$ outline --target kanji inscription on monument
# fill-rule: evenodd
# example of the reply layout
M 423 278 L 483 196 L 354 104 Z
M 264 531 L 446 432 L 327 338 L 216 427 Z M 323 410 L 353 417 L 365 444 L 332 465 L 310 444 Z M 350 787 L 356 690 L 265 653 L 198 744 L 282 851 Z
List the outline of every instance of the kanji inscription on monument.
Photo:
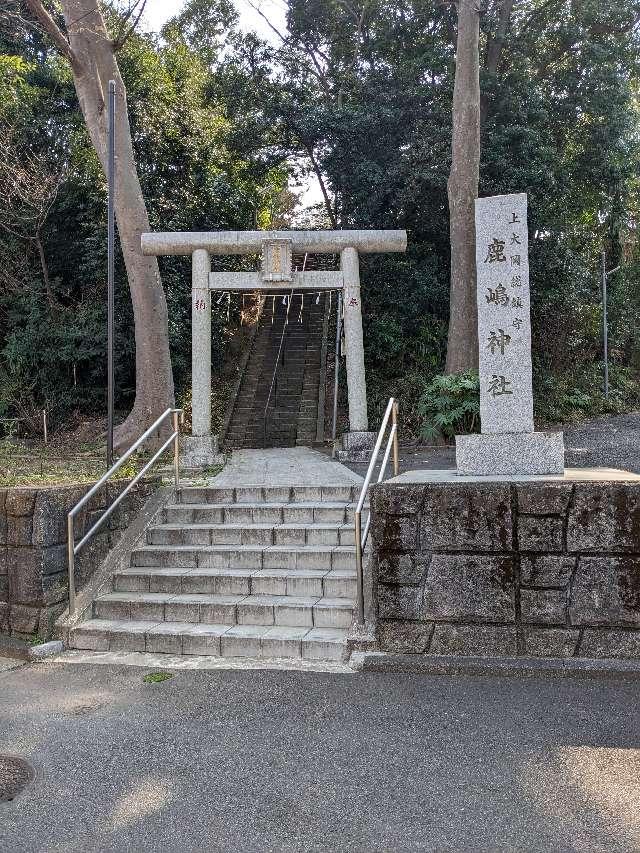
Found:
M 533 432 L 533 411 L 527 213 L 527 198 L 526 193 L 478 199 L 476 203 L 476 246 L 480 392 L 482 433 L 496 433 Z
M 476 248 L 481 434 L 456 436 L 456 458 L 458 474 L 468 476 L 545 475 L 564 471 L 564 446 L 562 432 L 534 432 L 533 409 L 527 208 L 526 193 L 476 199 Z

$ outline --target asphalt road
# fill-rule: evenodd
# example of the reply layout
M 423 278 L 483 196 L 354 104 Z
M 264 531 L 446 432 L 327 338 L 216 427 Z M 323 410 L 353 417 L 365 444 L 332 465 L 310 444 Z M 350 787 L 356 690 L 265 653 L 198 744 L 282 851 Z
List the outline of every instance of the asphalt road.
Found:
M 596 681 L 437 677 L 369 674 L 340 675 L 275 671 L 181 671 L 163 684 L 144 684 L 145 670 L 130 667 L 40 664 L 0 673 L 0 751 L 26 756 L 36 768 L 37 780 L 13 802 L 0 804 L 0 849 L 5 853 L 54 851 L 408 851 L 640 851 L 640 683 L 605 679 Z

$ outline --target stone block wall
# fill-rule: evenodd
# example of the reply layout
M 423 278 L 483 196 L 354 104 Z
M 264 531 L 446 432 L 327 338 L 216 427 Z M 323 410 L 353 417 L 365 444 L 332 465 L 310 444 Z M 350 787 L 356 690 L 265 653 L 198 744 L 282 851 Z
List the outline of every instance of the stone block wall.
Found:
M 26 637 L 34 634 L 50 638 L 55 621 L 68 604 L 67 514 L 88 491 L 88 485 L 51 487 L 20 487 L 0 489 L 0 633 Z M 142 480 L 133 488 L 103 527 L 94 536 L 76 558 L 75 572 L 77 590 L 84 585 L 117 542 L 121 534 L 152 492 L 160 485 L 160 478 Z M 129 481 L 123 480 L 107 484 L 76 518 L 76 541 L 98 520 L 106 508 L 126 487 Z
M 382 652 L 448 655 L 640 658 L 640 482 L 459 482 L 387 483 L 374 487 L 371 498 L 373 547 L 369 567 L 372 574 L 372 612 Z

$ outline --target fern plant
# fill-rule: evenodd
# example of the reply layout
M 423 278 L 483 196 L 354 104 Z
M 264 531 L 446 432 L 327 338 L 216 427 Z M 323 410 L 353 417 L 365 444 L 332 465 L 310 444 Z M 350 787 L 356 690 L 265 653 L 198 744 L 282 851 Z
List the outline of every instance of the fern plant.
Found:
M 422 420 L 421 435 L 427 442 L 439 439 L 451 440 L 455 434 L 462 434 L 478 431 L 480 423 L 479 378 L 476 371 L 468 371 L 458 374 L 438 375 L 425 387 L 418 404 L 418 410 Z

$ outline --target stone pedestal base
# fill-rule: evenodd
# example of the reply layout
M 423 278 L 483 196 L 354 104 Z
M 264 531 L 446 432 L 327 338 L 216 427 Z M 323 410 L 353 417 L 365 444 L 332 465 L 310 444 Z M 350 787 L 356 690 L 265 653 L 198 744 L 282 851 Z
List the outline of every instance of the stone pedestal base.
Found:
M 562 432 L 534 432 L 530 433 L 496 434 L 477 434 L 456 436 L 456 457 L 457 473 L 464 476 L 521 475 L 536 475 L 559 474 L 564 473 L 564 444 Z
M 218 437 L 213 435 L 209 436 L 183 436 L 180 442 L 181 448 L 180 463 L 183 468 L 199 469 L 222 464 L 225 457 L 218 452 Z
M 568 469 L 561 475 L 462 478 L 453 471 L 420 470 L 406 473 L 377 485 L 371 492 L 371 551 L 365 565 L 364 589 L 368 600 L 376 602 L 372 616 L 381 652 L 427 656 L 615 658 L 640 659 L 640 611 L 637 592 L 640 579 L 640 475 L 608 469 Z
M 377 433 L 373 432 L 357 431 L 345 433 L 341 436 L 341 441 L 342 447 L 335 452 L 336 459 L 341 462 L 369 462 L 377 439 Z

